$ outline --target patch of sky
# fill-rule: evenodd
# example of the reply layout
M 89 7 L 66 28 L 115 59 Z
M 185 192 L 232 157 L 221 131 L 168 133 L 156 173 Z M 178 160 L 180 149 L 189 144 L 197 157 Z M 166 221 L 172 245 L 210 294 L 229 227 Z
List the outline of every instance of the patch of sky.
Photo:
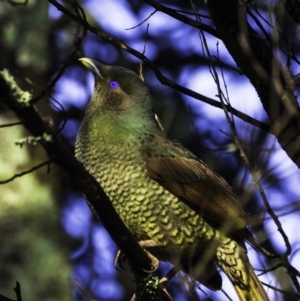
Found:
M 92 0 L 85 2 L 84 6 L 95 19 L 104 30 L 113 33 L 117 36 L 122 37 L 130 36 L 131 37 L 136 33 L 133 31 L 124 30 L 134 26 L 138 23 L 135 15 L 131 11 L 128 1 L 123 0 L 102 0 L 100 5 L 99 0 Z
M 259 120 L 264 120 L 266 117 L 265 113 L 254 89 L 249 83 L 248 79 L 239 75 L 231 75 L 227 73 L 225 77 L 230 102 L 233 107 Z M 187 66 L 181 73 L 179 80 L 180 84 L 196 92 L 213 99 L 219 101 L 216 95 L 218 93 L 216 85 L 211 75 L 208 71 L 207 67 L 201 67 L 196 69 L 194 66 Z M 189 96 L 184 95 L 185 102 L 190 106 L 192 111 L 200 116 L 205 116 L 205 120 L 200 118 L 195 121 L 195 127 L 200 128 L 207 127 L 209 122 L 216 132 L 222 130 L 230 135 L 230 130 L 225 118 L 225 115 L 222 109 L 210 105 Z M 240 121 L 238 117 L 234 117 L 237 123 L 244 127 L 248 126 L 242 121 Z M 224 86 L 222 82 L 222 78 L 220 76 L 221 84 L 225 92 Z
M 267 274 L 260 273 L 260 270 L 267 269 L 267 268 L 263 262 L 263 260 L 264 256 L 259 254 L 259 253 L 252 248 L 249 244 L 246 244 L 248 253 L 247 254 L 251 263 L 251 264 L 254 269 L 259 280 L 265 283 L 271 284 L 271 285 L 277 282 L 277 281 L 273 273 L 265 273 Z M 263 284 L 263 286 L 267 292 L 268 296 L 269 296 L 270 300 L 277 300 L 279 299 L 275 297 L 275 294 L 273 290 L 269 289 L 265 286 Z M 226 288 L 226 293 L 227 291 L 227 286 Z
M 75 284 L 74 288 L 77 295 L 79 295 L 74 299 L 77 300 L 87 300 L 82 298 L 82 295 L 81 288 L 87 289 L 89 292 L 91 283 L 95 277 L 95 274 L 91 266 L 90 262 L 87 262 L 82 260 L 73 265 L 72 276 L 72 278 L 75 283 Z M 76 286 L 78 285 L 79 287 Z
M 294 251 L 298 250 L 297 249 L 296 245 L 299 245 L 299 227 L 298 229 L 299 221 L 299 212 L 297 212 L 297 214 L 281 216 L 280 219 L 284 231 L 287 235 L 289 239 L 290 244 L 294 247 Z M 296 263 L 295 261 L 295 266 L 299 271 L 300 267 L 300 263 L 298 259 Z M 284 253 L 286 250 L 285 245 L 282 238 L 281 239 L 281 244 L 283 248 Z
M 67 139 L 70 145 L 74 145 L 78 132 L 80 124 L 81 123 L 77 120 L 72 119 L 68 119 L 61 132 L 63 136 Z
M 292 244 L 297 243 L 298 238 L 295 234 L 295 226 L 299 217 L 299 212 L 293 209 L 294 203 L 297 199 L 297 194 L 294 189 L 295 185 L 298 185 L 299 181 L 299 173 L 295 173 L 294 171 L 289 169 L 285 163 L 283 158 L 286 157 L 288 162 L 290 161 L 282 150 L 279 147 L 269 153 L 267 160 L 271 160 L 272 162 L 267 161 L 272 173 L 276 173 L 279 177 L 279 183 L 268 183 L 268 178 L 264 184 L 264 177 L 260 180 L 267 198 L 272 208 L 279 217 L 280 221 L 282 224 L 285 232 L 291 240 Z M 278 252 L 284 253 L 285 249 L 285 244 L 280 233 L 278 232 L 277 227 L 271 217 L 266 213 L 263 217 L 266 231 L 269 238 L 277 248 Z M 263 201 L 261 196 L 258 192 L 250 173 L 247 170 L 247 174 L 243 177 L 245 188 L 253 190 L 257 199 L 261 204 L 262 207 L 264 207 Z M 280 189 L 277 185 L 284 187 L 284 190 Z M 237 175 L 237 178 L 241 178 L 241 175 Z M 293 170 L 297 167 L 291 166 Z M 262 178 L 264 175 L 262 172 Z
M 118 283 L 114 282 L 114 279 L 108 279 L 105 275 L 105 278 L 98 279 L 94 281 L 93 282 L 91 288 L 94 293 L 97 297 L 97 299 L 104 300 L 121 300 L 124 295 L 124 290 L 122 286 Z
M 75 30 L 74 29 L 74 34 L 69 34 L 71 33 L 65 30 L 59 30 L 55 32 L 57 44 L 59 45 L 58 47 L 62 50 L 69 49 L 71 48 L 73 43 L 74 43 Z M 62 57 L 61 60 L 65 58 L 63 57 Z
M 85 57 L 89 57 L 98 60 L 103 63 L 108 64 L 114 64 L 117 59 L 119 54 L 115 46 L 111 45 L 112 44 L 103 43 L 103 41 L 93 35 L 89 35 L 86 41 L 87 42 L 83 44 L 83 47 L 84 51 L 83 52 Z
M 100 273 L 104 273 L 108 276 L 115 275 L 116 271 L 113 265 L 114 260 L 116 253 L 116 247 L 114 243 L 109 235 L 103 226 L 95 226 L 93 233 L 93 244 L 95 248 L 96 254 L 94 258 L 94 266 L 96 270 Z
M 73 274 L 75 277 L 75 279 L 78 279 L 79 283 L 84 286 L 88 284 L 89 284 L 90 280 L 94 278 L 93 271 L 90 265 L 82 264 L 76 264 L 73 268 Z
M 262 38 L 266 38 L 265 34 L 261 31 L 261 29 L 260 24 L 263 27 L 265 32 L 270 35 L 272 30 L 268 24 L 267 22 L 270 22 L 270 18 L 269 20 L 270 15 L 268 11 L 264 12 L 263 10 L 259 10 L 259 14 L 257 14 L 255 10 L 252 9 L 250 10 L 254 16 L 260 23 L 259 25 L 248 13 L 247 15 L 247 19 L 250 25 Z M 266 21 L 266 22 L 264 21 L 265 19 Z
M 146 21 L 150 23 L 149 31 L 149 35 L 157 39 L 161 38 L 164 40 L 164 44 L 160 43 L 160 48 L 169 46 L 169 44 L 176 43 L 176 49 L 173 50 L 179 53 L 184 57 L 186 57 L 192 53 L 199 52 L 201 48 L 199 36 L 197 30 L 186 25 L 172 18 L 167 16 L 162 13 L 158 12 L 152 16 L 150 20 Z
M 197 54 L 201 54 L 202 52 L 201 42 L 199 36 L 198 32 L 193 28 L 187 27 L 179 27 L 176 31 L 172 32 L 170 38 L 175 42 L 176 40 L 176 52 L 181 54 L 183 56 L 181 57 L 186 57 L 194 53 Z
M 269 158 L 269 162 L 270 166 L 272 166 L 276 167 L 276 172 L 280 175 L 280 179 L 286 182 L 285 185 L 285 190 L 288 191 L 295 192 L 295 198 L 297 194 L 298 196 L 298 191 L 295 191 L 295 187 L 297 187 L 297 183 L 299 183 L 300 177 L 299 169 L 297 167 L 293 162 L 287 155 L 285 151 L 283 151 L 280 145 L 276 142 L 275 141 L 277 151 L 273 152 L 271 157 Z M 277 163 L 280 162 L 280 164 Z
M 93 245 L 95 249 L 95 254 L 93 258 L 93 266 L 96 272 L 99 274 L 99 278 L 95 279 L 93 283 L 93 288 L 96 294 L 100 299 L 115 300 L 120 299 L 123 294 L 123 289 L 120 284 L 115 282 L 116 270 L 113 264 L 115 256 L 117 252 L 117 248 L 109 235 L 103 226 L 100 225 L 93 228 Z M 105 275 L 105 277 L 102 276 Z
M 182 69 L 180 76 L 179 81 L 181 85 L 196 92 L 208 97 L 212 98 L 216 100 L 215 96 L 216 92 L 215 84 L 206 67 L 201 67 L 196 69 L 194 66 L 188 66 Z M 207 125 L 207 120 L 209 116 L 213 120 L 213 124 L 217 126 L 216 121 L 217 119 L 224 118 L 224 114 L 221 110 L 204 103 L 200 100 L 191 97 L 186 95 L 183 95 L 184 100 L 194 114 L 205 115 L 206 117 L 205 119 L 201 119 L 195 120 L 194 128 L 202 128 Z
M 64 227 L 66 231 L 71 237 L 76 238 L 82 238 L 87 236 L 90 229 L 91 217 L 92 213 L 90 209 L 83 198 L 77 198 L 74 196 L 72 196 L 72 201 L 69 201 L 67 205 L 62 210 L 62 220 Z
M 288 237 L 290 242 L 293 247 L 294 252 L 295 250 L 295 245 L 299 244 L 299 238 L 296 232 L 297 225 L 299 224 L 299 215 L 293 214 L 289 214 L 287 215 L 283 215 L 279 216 L 281 224 L 284 231 Z M 269 239 L 276 248 L 276 249 L 279 254 L 284 254 L 282 253 L 286 252 L 286 248 L 285 243 L 282 236 L 279 232 L 277 227 L 271 217 L 267 217 L 264 223 L 265 225 L 266 232 Z M 298 262 L 296 267 L 300 268 L 300 263 Z M 271 204 L 272 206 L 272 202 L 270 202 Z
M 90 89 L 92 82 L 93 76 L 90 72 L 87 74 L 89 86 L 89 89 L 88 89 L 81 83 L 75 78 L 73 78 L 67 74 L 61 77 L 59 81 L 56 83 L 55 90 L 52 95 L 61 105 L 67 108 L 71 105 L 74 105 L 81 108 L 85 107 L 90 95 L 92 94 L 93 88 Z M 87 91 L 90 91 L 89 95 Z
M 221 290 L 213 291 L 198 283 L 197 284 L 200 289 L 196 288 L 195 288 L 200 300 L 213 300 L 226 301 L 230 300 L 228 298 Z M 232 284 L 229 279 L 225 274 L 223 271 L 219 270 L 220 273 L 222 278 L 222 287 L 230 297 L 232 301 L 239 300 L 237 294 Z
M 48 11 L 49 17 L 53 20 L 57 20 L 61 18 L 63 14 L 62 12 L 57 9 L 54 5 L 49 5 L 48 7 Z
M 149 58 L 151 60 L 155 59 L 155 58 L 159 50 L 157 44 L 154 43 L 148 40 L 146 43 L 145 54 L 145 56 Z M 127 44 L 131 47 L 142 53 L 143 53 L 144 47 L 144 41 L 142 40 L 135 40 L 133 39 Z M 141 61 L 140 59 L 131 54 L 127 52 L 124 52 L 124 56 L 133 62 L 138 63 L 142 62 Z
M 150 24 L 150 28 L 151 32 L 157 32 L 158 35 L 162 35 L 164 36 L 167 32 L 169 33 L 173 30 L 179 28 L 182 23 L 173 18 L 169 16 L 168 16 L 162 12 L 157 12 L 153 15 L 152 15 L 150 19 L 145 22 Z M 140 22 L 146 19 L 154 10 L 153 8 L 149 6 L 145 6 L 141 11 L 140 16 L 140 18 L 138 22 Z

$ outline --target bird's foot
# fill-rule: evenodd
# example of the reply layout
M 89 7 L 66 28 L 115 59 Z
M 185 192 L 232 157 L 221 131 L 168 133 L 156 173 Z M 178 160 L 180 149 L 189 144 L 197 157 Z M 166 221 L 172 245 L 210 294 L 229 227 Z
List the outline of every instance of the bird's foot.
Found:
M 124 271 L 123 261 L 124 263 L 126 259 L 124 254 L 119 250 L 118 250 L 114 260 L 114 265 L 115 269 L 119 271 L 123 269 Z
M 156 272 L 159 267 L 159 260 L 153 255 L 145 249 L 144 250 L 146 253 L 151 263 L 151 269 L 149 270 L 143 269 L 144 272 L 148 273 L 152 273 Z
M 151 268 L 152 269 L 148 270 L 143 269 L 144 272 L 149 273 L 153 273 L 158 270 L 159 264 L 159 260 L 153 255 L 148 251 L 145 249 L 153 247 L 158 246 L 154 241 L 150 240 L 146 240 L 144 241 L 140 241 L 138 242 L 141 247 L 143 248 L 147 255 L 151 263 Z M 124 269 L 123 263 L 124 263 L 126 259 L 123 253 L 119 250 L 116 255 L 115 258 L 114 263 L 114 267 L 119 271 L 122 269 Z

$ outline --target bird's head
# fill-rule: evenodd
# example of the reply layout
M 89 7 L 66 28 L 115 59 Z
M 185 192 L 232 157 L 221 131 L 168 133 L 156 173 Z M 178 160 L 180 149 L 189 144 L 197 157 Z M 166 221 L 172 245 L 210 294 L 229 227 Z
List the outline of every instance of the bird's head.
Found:
M 93 73 L 95 78 L 94 92 L 91 100 L 87 108 L 87 114 L 105 115 L 118 118 L 120 120 L 126 120 L 130 123 L 137 118 L 143 118 L 148 114 L 147 118 L 154 117 L 152 99 L 149 90 L 142 80 L 132 71 L 122 67 L 106 65 L 92 59 L 83 57 L 79 59 L 87 69 Z

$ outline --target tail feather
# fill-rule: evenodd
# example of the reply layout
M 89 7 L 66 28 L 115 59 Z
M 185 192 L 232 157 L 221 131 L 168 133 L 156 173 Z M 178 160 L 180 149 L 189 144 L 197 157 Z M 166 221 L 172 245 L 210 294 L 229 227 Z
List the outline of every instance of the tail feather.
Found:
M 244 265 L 247 271 L 248 281 L 248 287 L 245 289 L 240 288 L 238 285 L 234 284 L 234 287 L 240 299 L 240 301 L 269 301 L 269 298 L 261 283 L 257 277 L 253 269 L 249 263 L 244 261 Z
M 270 301 L 261 283 L 257 277 L 249 261 L 246 253 L 246 249 L 235 241 L 228 238 L 224 238 L 221 244 L 217 247 L 217 251 L 216 255 L 218 264 L 229 278 L 230 278 L 241 301 Z

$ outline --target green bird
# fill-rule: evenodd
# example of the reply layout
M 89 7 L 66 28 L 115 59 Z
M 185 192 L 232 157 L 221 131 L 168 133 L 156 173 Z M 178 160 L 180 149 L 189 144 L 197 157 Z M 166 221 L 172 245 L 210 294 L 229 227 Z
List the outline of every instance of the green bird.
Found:
M 77 137 L 75 153 L 77 158 L 99 183 L 106 193 L 120 217 L 142 246 L 160 260 L 171 262 L 176 268 L 182 270 L 208 287 L 214 290 L 221 289 L 222 280 L 216 266 L 220 267 L 233 283 L 240 300 L 264 301 L 269 300 L 248 259 L 244 242 L 248 242 L 260 251 L 255 241 L 247 228 L 250 218 L 240 205 L 229 184 L 220 176 L 179 143 L 168 138 L 158 122 L 153 109 L 153 102 L 147 86 L 133 71 L 117 66 L 108 66 L 89 58 L 79 59 L 95 76 L 94 93 L 86 109 L 84 118 Z

